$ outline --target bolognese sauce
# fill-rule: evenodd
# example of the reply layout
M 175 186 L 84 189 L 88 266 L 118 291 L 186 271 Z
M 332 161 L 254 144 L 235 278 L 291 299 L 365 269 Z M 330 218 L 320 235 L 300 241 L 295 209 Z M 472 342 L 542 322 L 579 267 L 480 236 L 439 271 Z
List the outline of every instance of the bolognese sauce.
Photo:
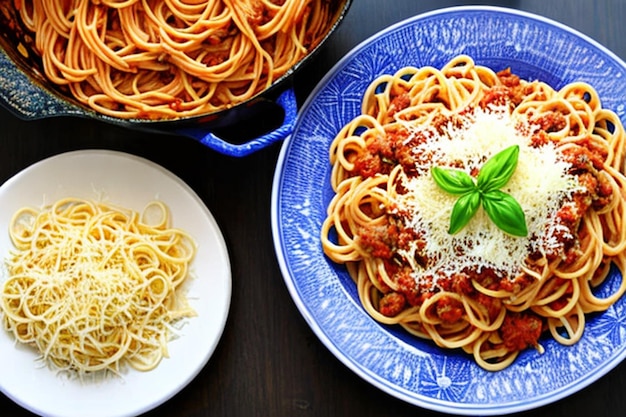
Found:
M 470 57 L 459 56 L 439 71 L 429 68 L 401 69 L 394 78 L 381 76 L 382 89 L 374 81 L 362 101 L 364 114 L 343 129 L 331 144 L 331 163 L 343 167 L 332 185 L 343 205 L 333 202 L 321 234 L 325 252 L 332 259 L 355 264 L 353 278 L 358 281 L 359 295 L 368 311 L 381 322 L 400 324 L 415 335 L 431 339 L 442 347 L 460 347 L 473 354 L 480 365 L 493 371 L 509 365 L 519 352 L 532 346 L 542 351 L 540 337 L 549 330 L 559 340 L 557 327 L 566 326 L 573 342 L 580 336 L 586 310 L 599 310 L 589 305 L 597 300 L 582 300 L 581 288 L 598 281 L 599 272 L 585 272 L 591 262 L 606 275 L 606 267 L 617 255 L 604 253 L 601 262 L 591 258 L 598 226 L 604 234 L 617 233 L 614 219 L 590 221 L 623 205 L 624 193 L 616 191 L 626 183 L 612 147 L 623 146 L 624 130 L 609 111 L 597 112 L 612 120 L 591 122 L 595 116 L 581 111 L 597 104 L 592 88 L 578 83 L 557 91 L 542 83 L 523 81 L 508 68 L 496 73 L 474 64 Z M 448 235 L 446 222 L 456 197 L 436 188 L 429 172 L 434 165 L 463 170 L 475 181 L 488 157 L 511 143 L 521 146 L 518 168 L 503 189 L 521 202 L 528 225 L 529 235 L 519 239 L 496 229 L 480 211 L 457 236 Z M 331 242 L 325 236 L 331 228 L 342 229 L 340 242 Z M 338 188 L 338 182 L 356 177 L 355 187 Z M 626 287 L 623 283 L 611 301 L 622 295 Z M 358 219 L 349 217 L 353 211 L 362 213 Z M 343 157 L 333 157 L 341 148 Z

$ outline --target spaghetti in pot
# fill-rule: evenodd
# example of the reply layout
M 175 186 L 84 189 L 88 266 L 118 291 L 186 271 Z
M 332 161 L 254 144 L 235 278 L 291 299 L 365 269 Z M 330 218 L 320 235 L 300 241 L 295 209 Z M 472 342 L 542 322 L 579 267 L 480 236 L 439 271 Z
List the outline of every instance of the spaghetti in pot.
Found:
M 221 111 L 251 98 L 269 87 L 309 53 L 327 33 L 334 9 L 328 0 L 213 0 L 197 1 L 175 0 L 111 0 L 93 1 L 71 0 L 14 0 L 15 6 L 25 27 L 35 35 L 34 50 L 41 56 L 46 77 L 55 84 L 66 87 L 74 98 L 102 114 L 120 118 L 153 119 L 167 119 L 193 116 Z
M 14 247 L 6 261 L 8 274 L 0 295 L 0 310 L 4 327 L 21 343 L 36 347 L 43 360 L 58 370 L 68 370 L 82 375 L 99 371 L 108 371 L 118 374 L 127 365 L 145 372 L 155 368 L 168 353 L 167 344 L 176 334 L 175 324 L 182 318 L 196 316 L 180 287 L 189 278 L 189 266 L 196 253 L 196 245 L 192 237 L 182 230 L 171 228 L 168 207 L 158 200 L 149 204 L 142 213 L 90 200 L 66 198 L 40 210 L 26 207 L 14 213 L 9 231 Z
M 586 314 L 607 310 L 626 291 L 626 179 L 624 175 L 626 135 L 618 115 L 602 107 L 598 94 L 590 85 L 577 81 L 557 90 L 539 81 L 524 81 L 507 69 L 499 72 L 475 64 L 469 56 L 456 56 L 441 69 L 405 67 L 392 75 L 383 75 L 371 83 L 363 97 L 361 114 L 344 126 L 330 145 L 331 183 L 334 193 L 320 232 L 323 251 L 334 262 L 344 264 L 356 283 L 363 308 L 380 323 L 401 326 L 413 335 L 434 341 L 439 347 L 465 350 L 484 369 L 496 371 L 509 366 L 521 351 L 533 346 L 542 352 L 541 335 L 548 333 L 561 344 L 572 345 L 582 337 Z M 430 172 L 434 166 L 459 169 L 476 178 L 481 166 L 493 155 L 513 144 L 520 147 L 518 166 L 504 189 L 522 205 L 528 229 L 527 237 L 511 236 L 497 228 L 481 208 L 456 235 L 447 233 L 455 197 L 437 186 Z M 611 295 L 599 297 L 597 288 L 607 280 L 612 264 L 622 271 Z

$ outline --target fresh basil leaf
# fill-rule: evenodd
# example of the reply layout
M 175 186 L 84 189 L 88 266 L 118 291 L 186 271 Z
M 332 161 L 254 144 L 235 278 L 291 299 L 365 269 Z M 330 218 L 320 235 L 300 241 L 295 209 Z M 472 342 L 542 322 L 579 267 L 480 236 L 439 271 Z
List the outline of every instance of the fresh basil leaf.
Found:
M 470 175 L 463 171 L 449 168 L 433 167 L 431 171 L 434 180 L 440 188 L 452 194 L 461 195 L 453 207 L 450 222 L 449 234 L 454 234 L 461 230 L 475 214 L 481 204 L 491 220 L 502 230 L 512 235 L 522 237 L 528 234 L 524 213 L 519 203 L 510 195 L 500 190 L 511 178 L 517 167 L 519 152 L 519 146 L 513 145 L 494 155 L 484 164 L 475 182 Z
M 525 237 L 528 233 L 525 219 L 525 215 L 519 203 L 511 195 L 499 190 L 493 190 L 482 194 L 482 204 L 485 211 L 490 219 L 498 228 L 511 235 L 521 237 Z
M 476 186 L 471 176 L 465 172 L 457 169 L 448 169 L 435 166 L 431 169 L 431 173 L 435 182 L 440 188 L 449 193 L 457 195 L 466 193 L 474 190 Z
M 477 187 L 484 192 L 500 189 L 507 183 L 515 171 L 517 165 L 519 153 L 519 145 L 513 145 L 494 155 L 484 164 L 479 173 L 477 179 Z
M 455 234 L 465 227 L 474 215 L 480 206 L 481 200 L 481 195 L 477 190 L 465 194 L 458 198 L 452 210 L 450 221 L 450 226 L 448 232 L 450 234 Z

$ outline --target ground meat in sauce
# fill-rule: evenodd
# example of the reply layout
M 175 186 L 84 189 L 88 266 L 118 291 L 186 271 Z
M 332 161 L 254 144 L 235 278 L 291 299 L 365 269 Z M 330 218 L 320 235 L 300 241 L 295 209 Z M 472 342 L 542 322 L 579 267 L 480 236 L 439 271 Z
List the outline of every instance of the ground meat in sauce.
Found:
M 380 313 L 388 317 L 394 317 L 400 313 L 405 309 L 407 303 L 404 295 L 397 292 L 392 292 L 384 295 L 381 299 L 379 303 L 379 309 Z
M 566 128 L 567 126 L 567 121 L 564 116 L 560 113 L 556 112 L 550 112 L 534 118 L 530 120 L 534 124 L 539 126 L 541 130 L 547 133 L 557 132 Z
M 388 174 L 394 166 L 392 144 L 388 137 L 382 136 L 377 136 L 368 139 L 366 148 L 355 157 L 354 164 L 354 173 L 364 178 L 369 178 L 379 174 Z
M 415 138 L 409 139 L 409 132 L 404 129 L 398 129 L 391 131 L 387 131 L 384 136 L 380 136 L 368 138 L 366 146 L 353 160 L 354 166 L 353 173 L 364 178 L 369 178 L 379 174 L 389 174 L 395 165 L 399 164 L 409 172 L 414 170 L 415 162 L 415 158 L 410 149 L 420 141 L 419 135 Z
M 432 284 L 436 277 L 421 277 L 420 282 L 416 282 L 411 268 L 398 262 L 397 254 L 399 248 L 406 248 L 409 243 L 419 239 L 414 230 L 407 230 L 398 226 L 395 219 L 387 226 L 366 227 L 359 231 L 358 243 L 374 256 L 384 260 L 386 272 L 397 285 L 397 291 L 393 291 L 380 281 L 384 291 L 378 304 L 379 313 L 389 317 L 396 316 L 409 306 L 419 306 L 438 291 L 450 291 L 478 301 L 480 305 L 484 306 L 491 321 L 495 320 L 501 313 L 504 306 L 502 300 L 488 296 L 476 290 L 472 284 L 473 280 L 489 290 L 518 293 L 534 281 L 530 276 L 523 274 L 514 279 L 499 275 L 496 271 L 484 269 L 479 272 L 468 269 L 448 278 L 438 277 L 436 287 Z M 576 232 L 583 214 L 592 205 L 596 208 L 602 207 L 610 202 L 613 190 L 609 179 L 598 173 L 607 158 L 606 150 L 598 147 L 590 140 L 581 142 L 582 146 L 571 148 L 565 152 L 566 158 L 572 165 L 571 173 L 578 176 L 585 190 L 577 192 L 557 213 L 557 220 L 561 226 L 554 236 L 561 245 L 562 251 L 549 254 L 549 259 L 560 255 L 566 264 L 574 261 L 578 255 Z M 426 139 L 418 134 L 410 137 L 406 130 L 396 129 L 383 136 L 369 139 L 365 148 L 354 159 L 354 174 L 366 178 L 379 174 L 388 174 L 395 165 L 401 164 L 409 175 L 419 157 L 410 152 L 417 144 Z M 508 351 L 517 351 L 538 345 L 538 340 L 545 328 L 544 319 L 532 312 L 514 313 L 509 311 L 501 327 L 498 331 Z M 522 84 L 519 78 L 507 69 L 498 73 L 503 85 L 488 89 L 479 105 L 485 107 L 491 104 L 508 104 L 516 106 L 528 92 L 528 87 Z M 558 132 L 568 126 L 564 115 L 558 112 L 552 112 L 532 119 L 536 129 L 531 136 L 531 145 L 537 147 L 544 146 L 550 142 L 549 132 Z M 455 298 L 443 296 L 430 311 L 445 323 L 451 324 L 462 320 L 465 313 L 464 305 Z M 400 91 L 393 99 L 386 116 L 390 117 L 411 104 L 408 94 Z M 441 115 L 434 118 L 433 127 L 441 130 L 450 123 L 455 123 L 454 119 Z M 557 310 L 564 307 L 571 292 L 571 288 L 560 298 L 552 302 L 549 307 Z M 529 256 L 538 259 L 542 254 L 536 253 Z
M 459 301 L 453 298 L 446 296 L 439 298 L 436 304 L 436 316 L 440 319 L 445 323 L 450 323 L 450 324 L 458 322 L 463 316 L 465 312 L 463 304 Z
M 533 314 L 527 313 L 508 313 L 500 329 L 500 332 L 506 348 L 510 351 L 518 351 L 523 350 L 529 347 L 537 346 L 539 338 L 543 330 L 543 324 L 541 318 Z
M 357 243 L 374 257 L 382 259 L 389 259 L 393 256 L 398 233 L 398 227 L 392 224 L 363 228 L 362 228 L 357 238 Z
M 521 84 L 519 76 L 511 73 L 510 68 L 508 68 L 497 73 L 502 85 L 493 87 L 486 91 L 483 98 L 480 100 L 479 105 L 481 108 L 485 108 L 489 105 L 506 105 L 517 106 L 523 99 L 526 95 L 526 87 Z

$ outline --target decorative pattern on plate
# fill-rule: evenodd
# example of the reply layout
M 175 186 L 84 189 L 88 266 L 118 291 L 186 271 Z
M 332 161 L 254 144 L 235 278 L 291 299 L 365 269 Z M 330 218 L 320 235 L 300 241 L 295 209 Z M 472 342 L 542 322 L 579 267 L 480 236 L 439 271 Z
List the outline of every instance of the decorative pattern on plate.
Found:
M 298 308 L 320 340 L 345 364 L 367 381 L 396 397 L 423 407 L 450 413 L 473 415 L 495 415 L 530 409 L 558 400 L 583 388 L 613 369 L 626 355 L 626 300 L 622 300 L 603 314 L 590 316 L 583 339 L 575 346 L 565 347 L 550 339 L 541 340 L 546 352 L 542 355 L 533 350 L 524 351 L 511 367 L 496 373 L 484 371 L 466 354 L 439 349 L 430 342 L 417 339 L 400 330 L 378 324 L 361 308 L 354 284 L 345 270 L 326 259 L 320 245 L 319 234 L 328 203 L 333 195 L 329 182 L 328 146 L 341 127 L 360 112 L 360 100 L 368 84 L 377 76 L 410 65 L 440 67 L 458 53 L 470 55 L 480 64 L 500 69 L 510 66 L 514 72 L 528 79 L 540 79 L 557 88 L 576 80 L 585 80 L 597 89 L 605 107 L 612 108 L 625 122 L 626 65 L 616 56 L 589 38 L 560 24 L 538 16 L 507 9 L 475 6 L 451 8 L 421 15 L 396 24 L 359 45 L 334 67 L 320 83 L 303 107 L 293 135 L 283 146 L 274 180 L 272 217 L 276 251 L 287 286 Z M 600 291 L 610 291 L 610 284 Z

